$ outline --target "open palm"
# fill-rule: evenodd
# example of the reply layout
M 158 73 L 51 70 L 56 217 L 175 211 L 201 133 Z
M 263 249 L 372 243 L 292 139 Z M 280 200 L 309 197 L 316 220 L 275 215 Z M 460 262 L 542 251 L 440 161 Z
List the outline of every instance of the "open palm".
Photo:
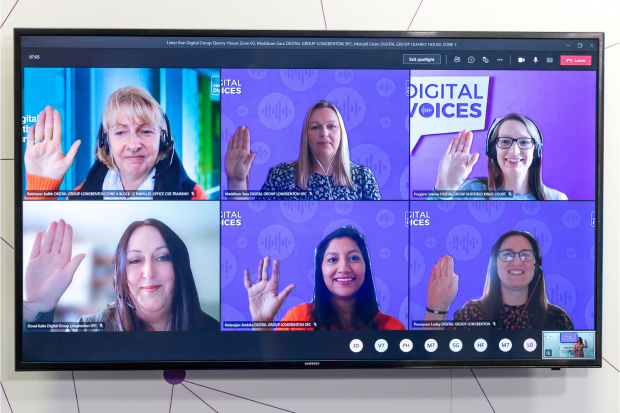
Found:
M 277 293 L 279 277 L 279 264 L 277 260 L 274 260 L 271 280 L 268 277 L 267 269 L 269 264 L 269 257 L 260 260 L 258 271 L 258 281 L 253 285 L 250 279 L 248 269 L 244 273 L 244 281 L 248 294 L 251 314 L 253 321 L 269 322 L 273 321 L 277 313 L 288 295 L 293 289 L 296 286 L 292 284 L 288 286 L 279 294 Z
M 29 308 L 35 315 L 39 312 L 48 312 L 55 308 L 63 294 L 69 286 L 78 267 L 85 255 L 80 254 L 71 259 L 72 247 L 72 227 L 61 220 L 58 223 L 54 222 L 50 225 L 45 235 L 38 233 L 35 239 L 29 260 L 25 270 L 23 296 L 24 306 Z
M 447 255 L 442 257 L 438 260 L 437 264 L 433 266 L 428 286 L 427 305 L 429 309 L 436 311 L 447 311 L 454 300 L 458 290 L 459 275 L 454 274 L 454 262 L 452 257 Z
M 65 174 L 71 165 L 76 155 L 81 142 L 77 141 L 73 144 L 65 156 L 63 152 L 61 143 L 62 129 L 61 118 L 58 111 L 48 105 L 44 110 L 39 113 L 36 124 L 31 126 L 27 135 L 27 145 L 24 160 L 26 171 L 29 174 L 58 180 L 62 180 Z
M 236 130 L 234 135 L 229 140 L 227 152 L 225 158 L 225 166 L 226 172 L 229 182 L 229 186 L 237 186 L 234 184 L 245 184 L 248 177 L 251 165 L 256 155 L 250 152 L 250 133 L 248 127 L 242 126 Z
M 445 191 L 450 191 L 457 190 L 460 185 L 464 182 L 471 172 L 479 157 L 479 153 L 470 154 L 473 139 L 473 135 L 471 131 L 464 130 L 458 133 L 458 135 L 450 141 L 449 145 L 440 162 L 437 180 L 435 189 Z

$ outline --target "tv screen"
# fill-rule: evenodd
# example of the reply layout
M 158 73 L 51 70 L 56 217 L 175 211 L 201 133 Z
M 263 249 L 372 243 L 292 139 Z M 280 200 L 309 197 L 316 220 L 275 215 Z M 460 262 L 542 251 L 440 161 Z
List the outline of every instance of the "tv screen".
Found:
M 486 366 L 601 367 L 603 104 L 603 33 L 484 33 L 81 30 L 16 29 L 15 34 L 16 318 L 16 366 L 18 370 L 382 367 L 482 367 Z

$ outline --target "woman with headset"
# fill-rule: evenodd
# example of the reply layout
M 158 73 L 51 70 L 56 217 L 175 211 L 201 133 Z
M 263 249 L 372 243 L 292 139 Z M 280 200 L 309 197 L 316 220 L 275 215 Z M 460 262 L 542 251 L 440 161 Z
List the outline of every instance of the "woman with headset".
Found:
M 542 158 L 543 140 L 541 132 L 535 123 L 527 117 L 513 113 L 494 121 L 487 134 L 486 152 L 488 160 L 488 177 L 482 177 L 466 180 L 479 158 L 479 153 L 470 154 L 473 137 L 472 131 L 464 130 L 451 140 L 440 162 L 435 188 L 435 192 L 473 191 L 477 192 L 498 191 L 513 191 L 513 196 L 504 199 L 525 200 L 567 200 L 567 195 L 544 185 L 542 179 Z M 501 199 L 505 197 L 461 197 L 456 196 L 451 199 Z
M 313 302 L 297 305 L 286 313 L 276 330 L 405 330 L 404 326 L 395 318 L 384 313 L 379 310 L 368 249 L 365 239 L 354 227 L 349 226 L 337 229 L 323 239 L 315 250 L 315 272 Z M 286 298 L 295 286 L 291 284 L 278 294 L 279 262 L 274 260 L 271 279 L 268 274 L 269 256 L 260 261 L 257 280 L 253 285 L 247 269 L 244 274 L 244 281 L 248 294 L 251 315 L 254 322 L 272 322 Z M 307 323 L 311 326 L 297 326 L 298 323 Z
M 513 230 L 502 235 L 492 247 L 483 295 L 480 299 L 470 301 L 454 313 L 453 322 L 482 321 L 496 322 L 491 328 L 500 329 L 574 330 L 574 326 L 570 317 L 562 308 L 549 302 L 547 298 L 540 247 L 536 239 L 529 232 Z M 458 290 L 459 275 L 454 274 L 454 262 L 452 257 L 445 255 L 433 267 L 428 286 L 426 322 L 443 322 Z M 478 329 L 480 326 L 452 326 L 447 328 Z
M 373 173 L 368 167 L 351 163 L 347 134 L 342 117 L 333 103 L 323 100 L 312 105 L 306 114 L 302 131 L 299 157 L 296 161 L 279 164 L 271 169 L 261 191 L 267 193 L 280 192 L 288 195 L 257 195 L 256 200 L 294 199 L 341 200 L 381 200 L 379 189 Z M 247 191 L 250 167 L 256 154 L 250 152 L 250 133 L 248 127 L 240 126 L 229 141 L 225 162 L 229 191 Z
M 174 149 L 174 139 L 171 134 L 168 120 L 160 106 L 147 90 L 134 86 L 128 86 L 115 91 L 109 98 L 97 139 L 95 161 L 84 182 L 71 193 L 69 199 L 111 199 L 115 200 L 130 199 L 207 199 L 204 190 L 189 178 Z M 76 141 L 65 155 L 62 150 L 61 139 L 62 124 L 59 112 L 48 105 L 37 117 L 37 123 L 29 129 L 24 160 L 27 177 L 27 191 L 57 192 L 77 153 L 81 141 Z M 27 195 L 25 199 L 56 199 L 49 197 L 32 197 Z
M 116 300 L 104 309 L 82 317 L 78 320 L 78 324 L 104 324 L 97 328 L 77 328 L 72 331 L 178 331 L 219 330 L 219 322 L 201 310 L 198 294 L 191 269 L 188 251 L 185 244 L 176 233 L 163 223 L 153 218 L 131 223 L 120 238 L 114 257 L 114 273 Z M 55 309 L 61 297 L 71 283 L 73 276 L 85 255 L 79 254 L 72 258 L 72 228 L 61 220 L 50 225 L 45 235 L 37 233 L 25 272 L 23 288 L 23 322 L 53 322 Z

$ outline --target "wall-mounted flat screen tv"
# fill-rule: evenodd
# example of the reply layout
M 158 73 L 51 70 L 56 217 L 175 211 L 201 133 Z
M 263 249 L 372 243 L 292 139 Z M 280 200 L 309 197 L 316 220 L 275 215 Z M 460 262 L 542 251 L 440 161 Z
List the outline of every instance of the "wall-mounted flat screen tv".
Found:
M 602 326 L 603 82 L 603 33 L 326 32 L 16 29 L 15 33 L 15 233 L 17 258 L 15 272 L 16 368 L 20 370 L 383 367 L 600 367 Z

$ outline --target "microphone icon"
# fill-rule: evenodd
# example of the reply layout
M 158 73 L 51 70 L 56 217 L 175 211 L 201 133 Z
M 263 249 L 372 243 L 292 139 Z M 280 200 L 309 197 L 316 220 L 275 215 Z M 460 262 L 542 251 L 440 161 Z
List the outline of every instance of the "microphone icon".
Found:
M 534 57 L 533 61 L 535 62 L 533 63 L 537 63 L 538 61 L 537 57 Z

